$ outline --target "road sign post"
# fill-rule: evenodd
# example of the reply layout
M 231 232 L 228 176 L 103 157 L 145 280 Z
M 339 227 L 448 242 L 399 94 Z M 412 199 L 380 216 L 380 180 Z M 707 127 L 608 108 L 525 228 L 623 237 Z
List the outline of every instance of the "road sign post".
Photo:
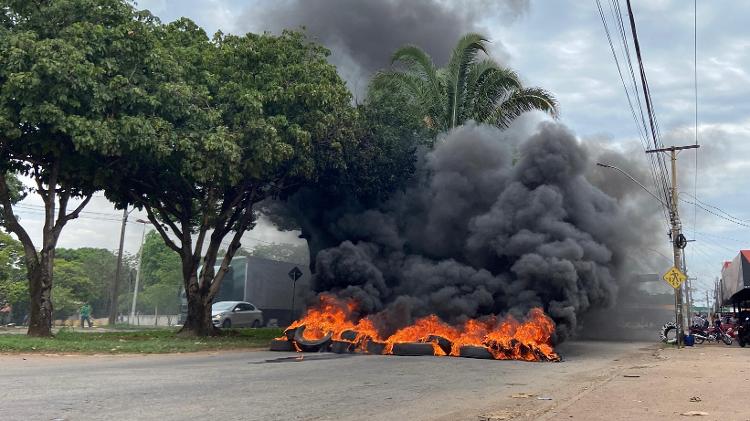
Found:
M 289 325 L 294 321 L 294 309 L 295 303 L 296 287 L 296 283 L 299 278 L 303 275 L 302 271 L 296 266 L 287 274 L 293 282 L 293 288 L 291 301 L 290 316 L 290 320 Z
M 662 278 L 671 286 L 675 289 L 679 288 L 687 279 L 687 276 L 681 271 L 677 268 L 673 266 L 664 274 Z

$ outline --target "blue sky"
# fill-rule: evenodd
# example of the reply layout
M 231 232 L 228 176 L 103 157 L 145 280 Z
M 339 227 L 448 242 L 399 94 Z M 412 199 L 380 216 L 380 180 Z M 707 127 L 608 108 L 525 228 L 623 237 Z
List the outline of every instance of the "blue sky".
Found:
M 561 104 L 561 120 L 584 141 L 599 142 L 646 160 L 604 32 L 594 0 L 541 1 L 511 0 L 501 1 L 477 0 L 458 3 L 445 0 L 415 0 L 408 5 L 415 10 L 435 2 L 438 9 L 459 15 L 456 26 L 485 32 L 492 39 L 495 58 L 519 72 L 527 85 L 541 86 L 555 93 Z M 750 190 L 744 186 L 745 174 L 750 167 L 750 100 L 750 32 L 746 28 L 746 20 L 750 13 L 750 3 L 724 0 L 698 0 L 697 57 L 699 124 L 698 184 L 695 189 L 695 156 L 692 151 L 680 154 L 680 187 L 704 201 L 744 220 L 750 219 L 746 207 Z M 665 144 L 689 144 L 694 141 L 693 40 L 693 2 L 682 0 L 633 0 L 643 55 L 655 108 Z M 351 0 L 347 4 L 355 10 L 349 15 L 341 14 L 341 0 L 307 0 L 306 6 L 315 5 L 315 11 L 295 14 L 300 8 L 294 1 L 190 0 L 139 0 L 136 6 L 149 10 L 166 22 L 186 15 L 210 32 L 278 31 L 280 24 L 304 24 L 322 32 L 337 19 L 349 19 L 364 2 Z M 689 245 L 687 255 L 690 274 L 699 278 L 696 286 L 702 289 L 710 285 L 718 274 L 722 260 L 730 259 L 750 242 L 749 230 L 698 209 L 694 220 L 694 207 L 683 203 L 681 210 L 686 235 L 697 240 Z M 86 220 L 82 219 L 67 226 L 61 238 L 61 246 L 90 246 L 116 248 L 117 221 Z M 330 40 L 334 61 L 352 85 L 363 85 L 363 70 L 351 56 L 358 51 L 356 43 L 322 34 L 321 42 Z M 279 233 L 262 223 L 250 236 L 265 241 L 295 241 L 294 233 Z M 104 198 L 94 200 L 88 210 L 119 217 Z M 141 228 L 128 230 L 127 247 L 131 252 L 137 251 Z M 39 224 L 31 212 L 26 220 L 33 233 Z M 403 30 L 407 38 L 409 28 L 383 27 L 386 32 Z M 397 0 L 381 0 L 398 10 Z M 435 30 L 437 34 L 456 28 L 446 27 Z M 336 5 L 337 10 L 325 10 L 326 4 Z M 334 21 L 323 24 L 316 21 L 324 18 Z M 666 244 L 660 253 L 669 254 Z M 33 197 L 26 204 L 38 204 Z

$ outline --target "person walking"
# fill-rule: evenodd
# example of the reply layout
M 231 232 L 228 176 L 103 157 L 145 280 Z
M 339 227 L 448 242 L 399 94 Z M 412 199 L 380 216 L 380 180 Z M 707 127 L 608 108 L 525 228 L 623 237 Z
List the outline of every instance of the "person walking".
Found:
M 699 313 L 695 313 L 692 319 L 691 325 L 694 327 L 702 329 L 704 328 L 705 321 L 701 316 Z
M 92 322 L 90 317 L 91 315 L 91 306 L 87 303 L 86 303 L 81 307 L 80 312 L 80 320 L 81 318 L 80 324 L 81 328 L 84 328 L 84 322 L 85 320 L 88 324 L 89 328 L 93 327 L 92 326 Z

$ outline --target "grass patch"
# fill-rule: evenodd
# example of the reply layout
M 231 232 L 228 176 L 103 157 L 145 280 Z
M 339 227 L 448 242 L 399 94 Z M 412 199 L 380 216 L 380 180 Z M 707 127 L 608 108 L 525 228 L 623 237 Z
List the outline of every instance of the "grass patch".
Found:
M 281 336 L 283 330 L 279 328 L 233 329 L 224 332 L 219 336 L 207 338 L 180 338 L 176 336 L 177 329 L 151 329 L 127 331 L 91 333 L 61 329 L 54 338 L 36 338 L 18 334 L 0 334 L 0 352 L 59 353 L 83 353 L 87 354 L 102 353 L 163 353 L 190 352 L 235 349 L 249 349 L 266 347 L 273 338 Z

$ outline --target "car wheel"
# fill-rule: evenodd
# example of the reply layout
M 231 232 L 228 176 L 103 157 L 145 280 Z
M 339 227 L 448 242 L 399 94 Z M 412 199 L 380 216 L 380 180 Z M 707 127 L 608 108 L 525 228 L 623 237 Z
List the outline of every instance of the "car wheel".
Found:
M 231 328 L 232 324 L 231 320 L 230 319 L 226 319 L 222 324 L 222 328 L 229 329 L 227 328 Z
M 260 321 L 256 319 L 255 322 L 254 320 L 251 326 L 253 328 L 259 328 L 260 326 Z

